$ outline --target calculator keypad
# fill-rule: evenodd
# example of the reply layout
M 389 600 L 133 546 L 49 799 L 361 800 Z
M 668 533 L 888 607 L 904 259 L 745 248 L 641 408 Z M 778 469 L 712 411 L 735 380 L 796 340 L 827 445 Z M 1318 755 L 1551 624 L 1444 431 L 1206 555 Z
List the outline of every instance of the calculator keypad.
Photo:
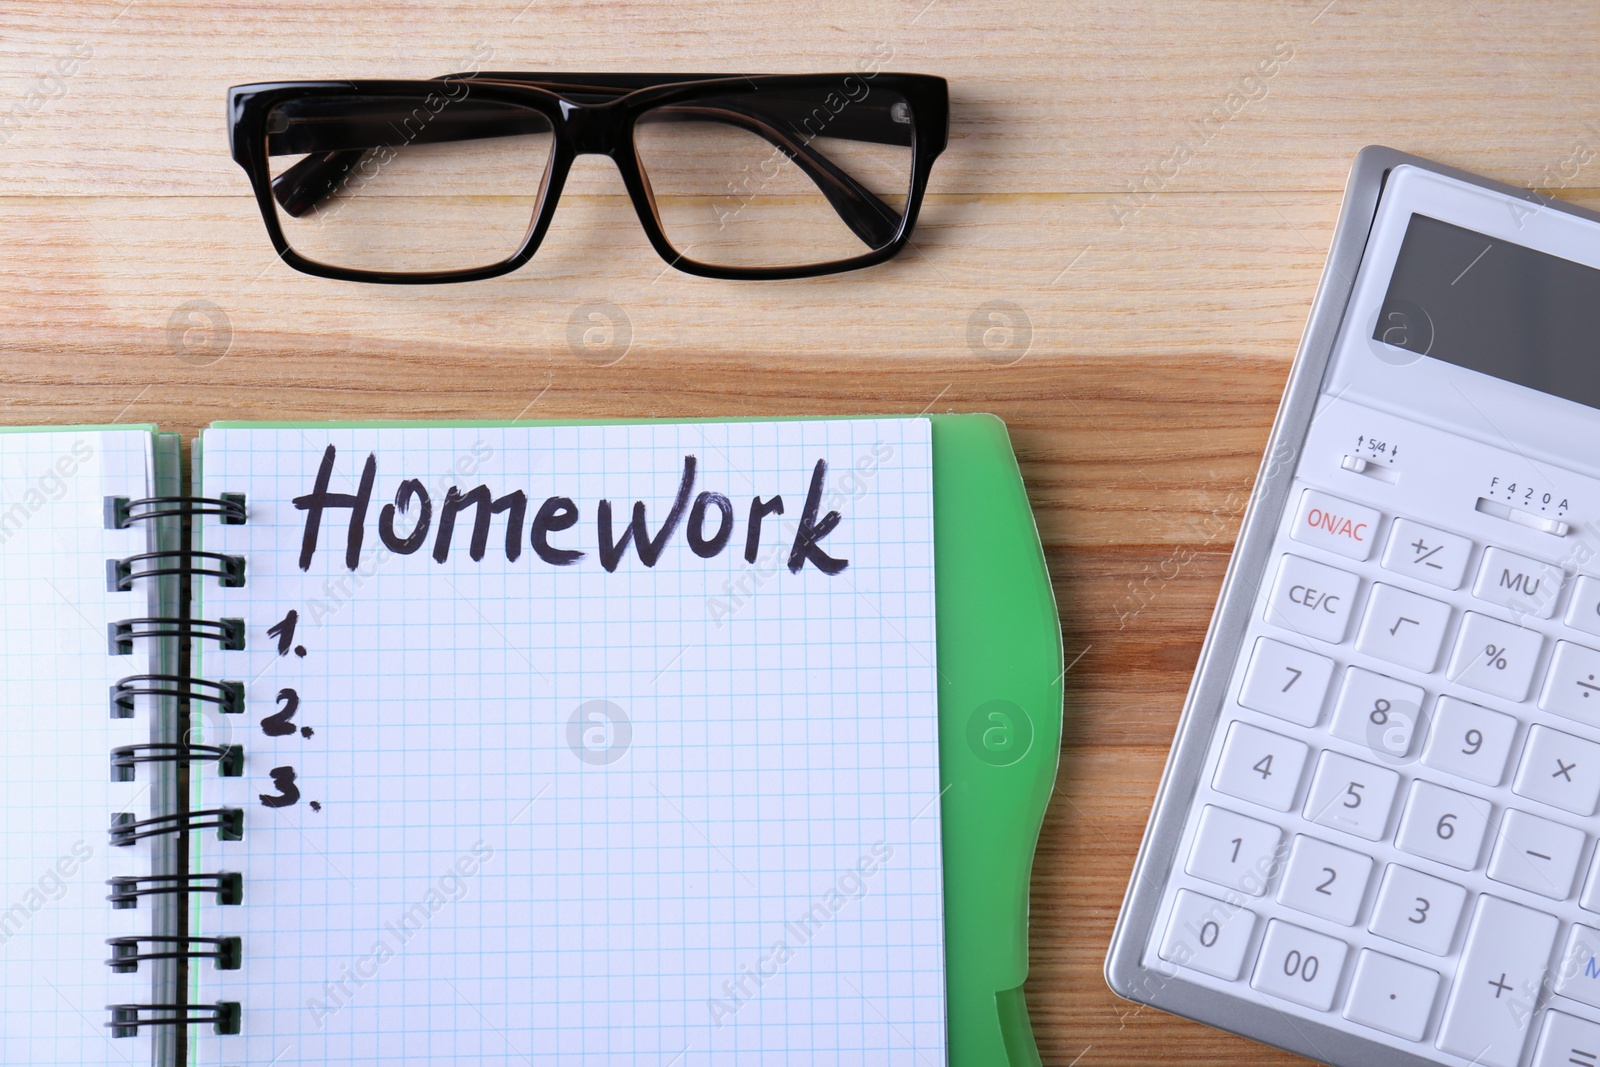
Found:
M 1157 953 L 1168 963 L 1255 991 L 1263 999 L 1424 1056 L 1506 1067 L 1600 1066 L 1600 1023 L 1558 1008 L 1569 1000 L 1600 1012 L 1600 854 L 1587 820 L 1600 808 L 1600 663 L 1600 577 L 1565 574 L 1560 565 L 1308 487 L 1298 494 L 1271 566 L 1255 629 L 1236 666 L 1235 703 L 1213 741 L 1207 795 L 1184 841 L 1184 881 L 1169 897 Z

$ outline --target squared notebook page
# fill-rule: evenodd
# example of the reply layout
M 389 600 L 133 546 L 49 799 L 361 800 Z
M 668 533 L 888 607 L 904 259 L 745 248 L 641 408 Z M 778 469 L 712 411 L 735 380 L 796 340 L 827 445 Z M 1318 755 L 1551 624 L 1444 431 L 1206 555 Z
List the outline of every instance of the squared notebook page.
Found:
M 110 749 L 149 740 L 150 709 L 141 702 L 133 719 L 111 719 L 108 689 L 119 677 L 150 672 L 149 648 L 116 658 L 109 654 L 107 626 L 114 620 L 152 615 L 148 588 L 125 593 L 107 592 L 106 561 L 148 550 L 144 523 L 116 532 L 105 529 L 104 496 L 150 496 L 153 437 L 149 430 L 0 432 L 0 669 L 0 881 L 0 1064 L 149 1064 L 153 1053 L 149 1037 L 111 1039 L 107 1025 L 110 1003 L 150 1003 L 153 990 L 149 967 L 131 975 L 113 975 L 106 965 L 108 937 L 150 933 L 150 909 L 112 910 L 105 881 L 116 874 L 150 874 L 151 843 L 112 849 L 107 830 L 113 811 L 149 815 L 148 783 L 111 783 Z
M 201 1064 L 536 1064 L 541 1065 L 944 1064 L 945 1028 L 930 425 L 924 418 L 856 421 L 561 427 L 215 428 L 203 435 L 204 493 L 246 493 L 247 525 L 206 524 L 205 548 L 247 557 L 245 588 L 205 587 L 203 615 L 245 620 L 246 650 L 204 653 L 205 675 L 247 681 L 247 714 L 216 728 L 246 748 L 243 778 L 202 777 L 199 805 L 236 804 L 246 811 L 242 842 L 200 837 L 199 869 L 243 871 L 244 905 L 196 909 L 199 932 L 243 938 L 241 971 L 199 966 L 200 1000 L 242 1004 L 240 1036 L 196 1035 Z M 600 556 L 599 501 L 610 500 L 619 534 L 640 501 L 653 539 L 681 489 L 688 456 L 696 467 L 679 523 L 649 567 L 634 543 L 608 573 Z M 305 570 L 300 567 L 309 512 L 293 503 L 312 492 L 330 444 L 335 450 L 327 493 L 358 499 L 366 456 L 376 456 L 361 545 L 347 568 L 352 507 L 325 511 Z M 443 564 L 436 559 L 448 493 L 484 485 L 493 499 L 527 496 L 513 561 L 506 542 L 512 507 L 493 515 L 472 560 L 473 504 L 459 514 Z M 573 563 L 549 563 L 533 548 L 535 516 L 557 498 L 541 548 L 586 553 Z M 766 514 L 747 563 L 751 502 L 782 496 L 783 513 Z M 816 552 L 788 566 L 800 530 L 814 529 Z M 720 507 L 702 491 L 726 496 L 733 528 L 719 551 Z M 421 489 L 432 503 L 426 535 L 417 535 Z M 809 522 L 805 506 L 815 477 L 819 500 Z

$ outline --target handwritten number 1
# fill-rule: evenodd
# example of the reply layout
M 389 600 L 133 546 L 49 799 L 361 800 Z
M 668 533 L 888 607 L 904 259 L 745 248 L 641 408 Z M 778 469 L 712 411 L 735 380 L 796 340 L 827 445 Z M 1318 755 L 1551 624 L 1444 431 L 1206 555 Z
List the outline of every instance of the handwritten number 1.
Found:
M 307 654 L 304 646 L 294 645 L 294 638 L 298 620 L 298 610 L 289 610 L 284 618 L 267 630 L 268 635 L 277 639 L 276 652 L 281 657 L 287 655 L 292 648 L 297 656 L 303 657 Z

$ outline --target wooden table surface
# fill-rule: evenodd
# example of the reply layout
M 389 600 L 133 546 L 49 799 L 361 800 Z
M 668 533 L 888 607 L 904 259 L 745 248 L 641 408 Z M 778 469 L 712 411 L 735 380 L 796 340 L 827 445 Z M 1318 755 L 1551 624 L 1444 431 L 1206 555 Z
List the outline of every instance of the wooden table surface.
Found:
M 1242 510 L 1320 271 L 1352 156 L 1379 142 L 1595 206 L 1600 187 L 1600 5 L 1489 0 L 1119 3 L 1085 0 L 580 2 L 548 0 L 316 3 L 309 0 L 5 0 L 0 10 L 0 424 L 151 421 L 189 436 L 214 419 L 676 417 L 989 410 L 1008 421 L 1038 518 L 1066 632 L 1068 741 L 1035 864 L 1028 999 L 1046 1064 L 1283 1064 L 1293 1057 L 1114 998 L 1101 979 L 1102 958 Z M 445 287 L 382 287 L 313 279 L 278 263 L 226 143 L 222 100 L 229 84 L 283 78 L 434 76 L 484 56 L 499 69 L 808 71 L 880 66 L 945 75 L 952 85 L 951 145 L 936 167 L 913 247 L 889 265 L 825 279 L 748 284 L 698 279 L 667 269 L 648 246 L 609 163 L 580 158 L 550 236 L 531 265 L 505 278 Z

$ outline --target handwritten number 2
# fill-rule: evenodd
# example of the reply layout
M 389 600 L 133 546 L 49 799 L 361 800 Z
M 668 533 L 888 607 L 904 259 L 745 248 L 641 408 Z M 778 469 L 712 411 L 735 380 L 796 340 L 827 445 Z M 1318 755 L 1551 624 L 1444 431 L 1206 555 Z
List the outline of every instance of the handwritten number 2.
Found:
M 277 693 L 276 702 L 285 706 L 282 710 L 262 720 L 261 725 L 265 734 L 272 737 L 288 736 L 294 733 L 296 728 L 292 720 L 298 708 L 300 700 L 297 692 L 291 688 L 284 688 Z
M 301 795 L 296 783 L 296 772 L 291 766 L 273 768 L 269 773 L 274 786 L 278 791 L 277 795 L 260 794 L 259 798 L 264 806 L 271 808 L 284 808 L 298 803 Z

